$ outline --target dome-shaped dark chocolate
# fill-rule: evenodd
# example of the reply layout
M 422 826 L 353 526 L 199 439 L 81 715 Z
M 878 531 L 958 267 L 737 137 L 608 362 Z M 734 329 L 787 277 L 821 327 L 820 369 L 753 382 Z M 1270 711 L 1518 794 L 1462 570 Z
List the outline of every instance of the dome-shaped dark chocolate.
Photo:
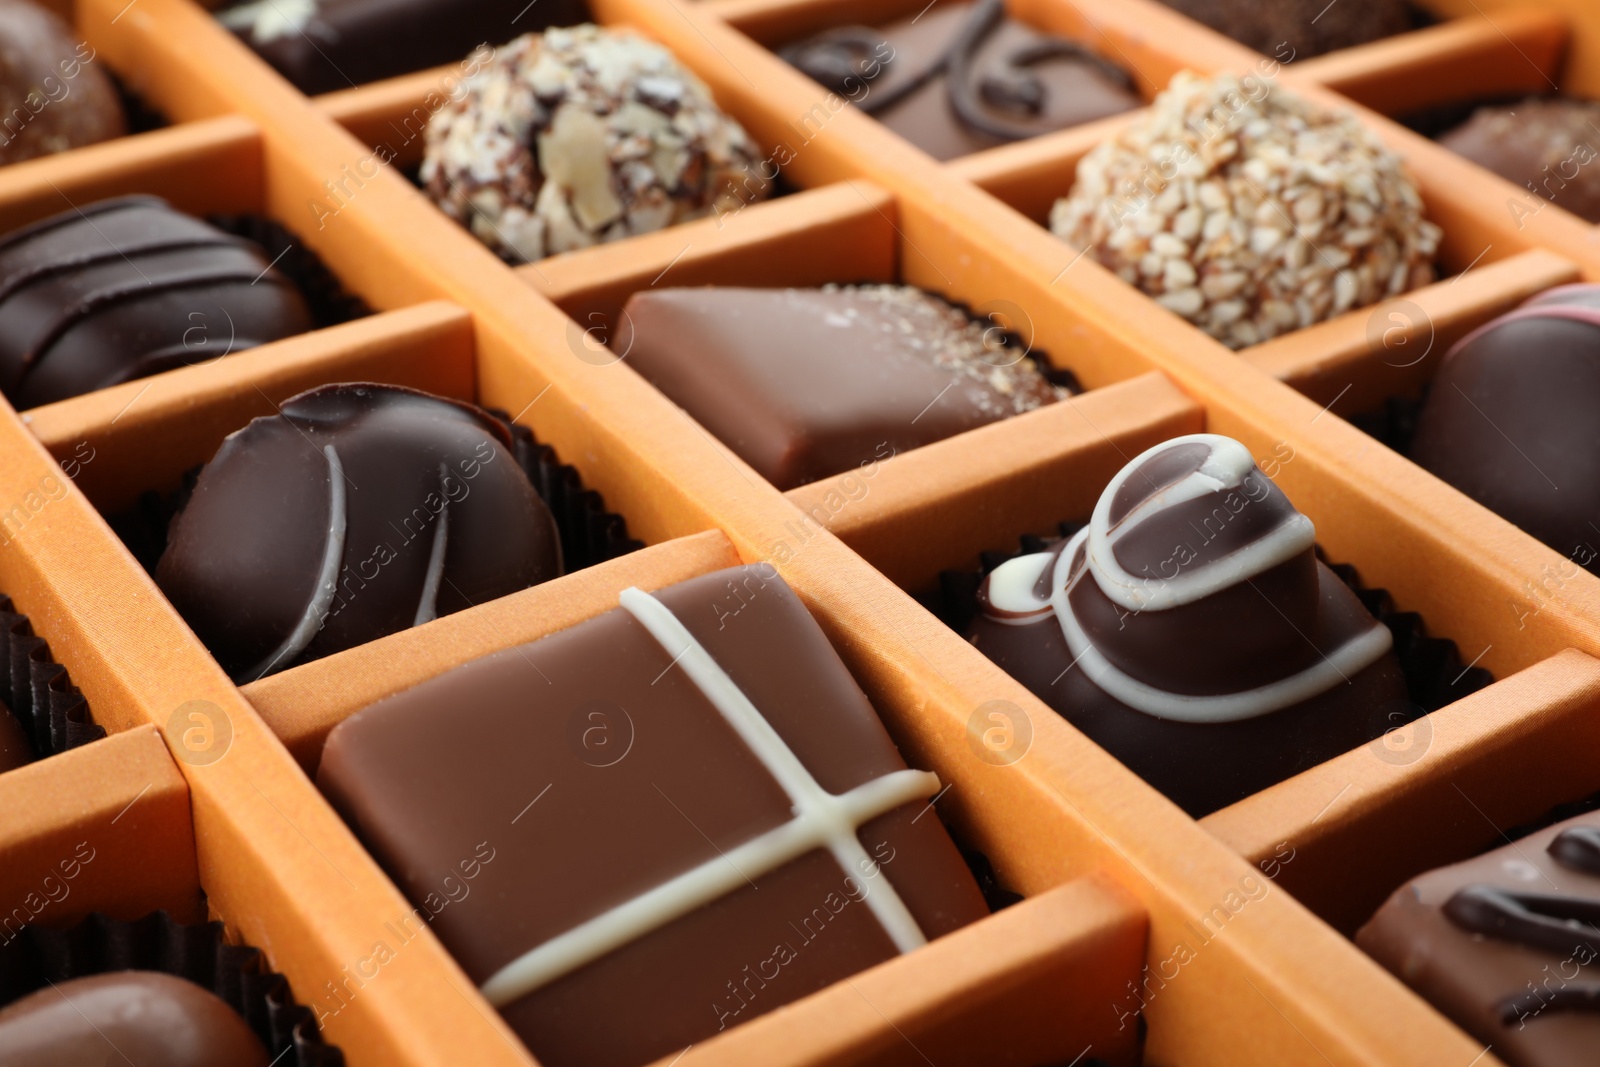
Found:
M 1012 559 L 986 577 L 969 637 L 978 647 L 1063 715 L 1192 814 L 1204 815 L 1383 733 L 1410 714 L 1400 668 L 1390 653 L 1391 635 L 1314 555 L 1312 524 L 1256 466 L 1247 449 L 1229 438 L 1204 434 L 1173 439 L 1135 458 L 1107 486 L 1087 527 L 1052 551 Z
M 368 383 L 324 386 L 288 400 L 274 417 L 259 418 L 228 437 L 201 474 L 189 500 L 174 521 L 156 576 L 161 588 L 228 672 L 240 682 L 354 646 L 560 575 L 561 553 L 555 521 L 515 458 L 506 426 L 478 408 L 411 390 Z
M 1420 465 L 1579 564 L 1595 569 L 1600 536 L 1593 524 L 1600 520 L 1600 295 L 1600 286 L 1583 284 L 1553 288 L 1463 338 L 1444 357 L 1418 421 L 1410 455 Z

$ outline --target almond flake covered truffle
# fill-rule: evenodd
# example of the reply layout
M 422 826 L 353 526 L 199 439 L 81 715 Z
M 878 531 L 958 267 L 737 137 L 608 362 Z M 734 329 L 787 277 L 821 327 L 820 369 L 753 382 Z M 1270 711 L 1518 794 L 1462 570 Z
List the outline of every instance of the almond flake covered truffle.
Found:
M 731 210 L 770 193 L 771 182 L 756 169 L 756 148 L 741 126 L 718 109 L 705 85 L 659 45 L 630 32 L 585 25 L 525 35 L 500 48 L 494 59 L 466 83 L 465 92 L 438 112 L 428 124 L 421 178 L 431 199 L 507 260 L 522 262 L 658 229 L 719 210 Z
M 1253 76 L 1202 79 L 1183 71 L 1137 122 L 1084 157 L 1070 195 L 1056 202 L 1050 220 L 1052 230 L 1173 311 L 1237 350 L 1431 283 L 1441 230 L 1424 218 L 1421 198 L 1398 158 L 1348 113 L 1327 111 Z

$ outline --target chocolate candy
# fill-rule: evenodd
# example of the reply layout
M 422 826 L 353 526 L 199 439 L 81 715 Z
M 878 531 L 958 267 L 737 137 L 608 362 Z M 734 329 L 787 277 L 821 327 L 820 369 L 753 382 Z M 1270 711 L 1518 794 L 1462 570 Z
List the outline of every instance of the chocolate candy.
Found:
M 1002 0 L 979 0 L 940 6 L 878 29 L 855 25 L 836 28 L 784 47 L 781 56 L 838 95 L 843 96 L 937 159 L 947 160 L 985 148 L 1076 125 L 1139 107 L 1142 103 L 1129 74 L 1078 43 L 1041 33 L 1006 16 Z
M 1441 230 L 1423 218 L 1422 200 L 1399 159 L 1347 112 L 1326 110 L 1252 74 L 1201 79 L 1182 71 L 1147 111 L 1119 135 L 1095 148 L 1080 163 L 1070 196 L 1055 202 L 1050 229 L 1074 247 L 1087 250 L 1127 282 L 1234 349 L 1250 346 L 1432 282 Z
M 588 17 L 585 0 L 543 0 L 533 5 L 524 0 L 249 0 L 220 12 L 217 17 L 299 89 L 310 94 L 334 91 L 455 61 L 482 45 L 496 45 L 519 33 L 581 22 Z
M 1596 168 L 1595 131 L 1600 124 L 1600 102 L 1560 98 L 1545 99 L 1531 98 L 1512 106 L 1481 107 L 1464 123 L 1439 137 L 1441 145 L 1592 223 L 1600 223 L 1600 168 Z M 1536 202 L 1531 206 L 1518 205 L 1514 210 L 1520 220 L 1541 206 Z
M 541 582 L 561 574 L 561 551 L 554 519 L 515 459 L 506 425 L 476 407 L 407 389 L 372 384 L 340 384 L 313 389 L 284 402 L 277 416 L 259 418 L 228 437 L 199 477 L 190 499 L 172 522 L 168 544 L 156 570 L 157 583 L 231 676 L 243 682 L 398 631 Z
M 1391 651 L 1391 634 L 1314 554 L 1312 524 L 1258 468 L 1243 445 L 1226 437 L 1201 433 L 1173 439 L 1134 458 L 1102 493 L 1089 526 L 1050 551 L 1017 557 L 991 572 L 980 589 L 980 610 L 967 635 L 978 648 L 1086 734 L 1195 817 L 1199 818 L 1383 734 L 1410 715 L 1403 675 Z
M 929 804 L 940 786 L 933 774 L 907 769 L 866 698 L 803 605 L 770 565 L 713 572 L 650 595 L 630 588 L 616 609 L 544 639 L 467 664 L 355 714 L 331 732 L 317 776 L 318 784 L 416 908 L 390 930 L 401 944 L 429 925 L 542 1064 L 618 1067 L 655 1061 L 975 920 L 986 912 L 979 889 Z
M 36 406 L 185 365 L 202 362 L 308 330 L 313 324 L 302 297 L 254 243 L 229 235 L 152 197 L 128 197 L 101 201 L 45 219 L 0 238 L 0 391 L 19 409 Z
M 1417 463 L 1583 566 L 1595 568 L 1600 537 L 1591 524 L 1600 512 L 1600 434 L 1593 415 L 1600 400 L 1600 286 L 1583 284 L 1553 288 L 1466 336 L 1445 354 L 1420 414 L 1410 453 Z
M 124 115 L 115 89 L 102 66 L 96 63 L 96 51 L 55 14 L 28 0 L 0 0 L 0 165 L 15 163 L 118 137 L 126 132 Z
M 121 971 L 55 983 L 0 1010 L 0 1052 L 7 1067 L 104 1067 L 111 1063 L 156 1064 L 166 1067 L 269 1067 L 268 1051 L 239 1014 L 213 993 L 192 982 L 157 972 Z
M 1408 31 L 1415 25 L 1407 0 L 1343 0 L 1330 4 L 1325 0 L 1162 0 L 1166 5 L 1262 53 L 1269 54 L 1284 62 L 1350 47 Z
M 616 345 L 634 367 L 780 489 L 788 489 L 1053 402 L 1067 394 L 1047 381 L 1016 339 L 933 296 L 909 287 L 883 285 L 779 290 L 716 288 L 647 290 L 635 294 L 627 303 Z
M 1591 813 L 1554 825 L 1475 859 L 1430 871 L 1397 890 L 1356 935 L 1359 946 L 1513 1067 L 1566 1067 L 1593 1062 L 1600 1036 L 1600 814 Z
M 732 211 L 768 195 L 777 170 L 770 160 L 756 166 L 757 149 L 738 122 L 720 111 L 706 86 L 661 46 L 629 31 L 587 25 L 522 36 L 503 47 L 427 124 L 421 180 L 434 202 L 510 262 L 522 262 L 650 231 L 716 212 Z

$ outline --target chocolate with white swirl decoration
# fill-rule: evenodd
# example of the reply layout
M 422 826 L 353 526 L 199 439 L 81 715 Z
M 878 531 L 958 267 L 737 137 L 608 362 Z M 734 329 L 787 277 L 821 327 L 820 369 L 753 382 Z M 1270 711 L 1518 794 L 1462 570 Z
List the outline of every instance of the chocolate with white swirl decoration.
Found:
M 1314 526 L 1258 468 L 1244 446 L 1226 437 L 1201 433 L 1168 441 L 1133 459 L 1103 492 L 1088 526 L 1053 551 L 1014 558 L 989 574 L 979 593 L 981 611 L 968 633 L 973 643 L 1106 749 L 1196 817 L 1216 810 L 1333 756 L 1364 744 L 1413 714 L 1388 631 L 1314 554 Z

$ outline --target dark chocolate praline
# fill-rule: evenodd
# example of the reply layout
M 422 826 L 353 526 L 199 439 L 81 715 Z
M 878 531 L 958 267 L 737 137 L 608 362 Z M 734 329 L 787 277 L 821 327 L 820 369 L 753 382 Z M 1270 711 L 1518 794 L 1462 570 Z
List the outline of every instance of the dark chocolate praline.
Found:
M 269 1067 L 267 1050 L 242 1017 L 215 993 L 185 979 L 150 971 L 118 971 L 55 983 L 0 1009 L 0 1061 L 8 1067 L 106 1067 L 110 1064 L 158 1065 L 170 1067 Z
M 116 91 L 94 48 L 54 13 L 29 0 L 0 0 L 0 165 L 16 163 L 112 139 L 126 133 L 125 117 Z
M 1514 104 L 1480 107 L 1462 124 L 1440 135 L 1438 141 L 1450 150 L 1527 190 L 1527 203 L 1512 208 L 1520 228 L 1526 217 L 1542 206 L 1534 197 L 1548 201 L 1592 223 L 1600 223 L 1600 170 L 1594 145 L 1600 118 L 1600 102 L 1563 97 L 1530 98 Z
M 1315 555 L 1312 524 L 1258 468 L 1242 444 L 1215 434 L 1175 438 L 1133 459 L 1103 493 L 1089 526 L 1051 551 L 1012 559 L 989 574 L 980 591 L 980 611 L 967 632 L 975 646 L 1122 762 L 1196 818 L 1210 813 L 1384 734 L 1410 712 L 1405 684 L 1389 632 Z
M 1168 6 L 1257 51 L 1286 62 L 1364 44 L 1411 30 L 1416 23 L 1407 0 L 1339 0 L 1335 4 L 1322 0 L 1160 0 Z
M 510 435 L 502 421 L 471 405 L 400 387 L 368 384 L 322 386 L 287 400 L 275 416 L 259 418 L 229 436 L 201 473 L 190 497 L 171 525 L 168 545 L 155 572 L 158 584 L 231 676 L 242 683 L 557 577 L 563 568 L 555 520 L 513 455 Z
M 1579 284 L 1552 288 L 1465 337 L 1445 353 L 1420 414 L 1409 454 L 1417 463 L 1577 563 L 1594 570 L 1600 554 L 1600 422 L 1600 285 Z
M 1358 945 L 1512 1067 L 1571 1067 L 1591 1063 L 1600 1044 L 1600 815 L 1591 812 L 1538 831 L 1477 858 L 1424 873 L 1396 891 L 1355 936 Z
M 68 210 L 0 238 L 0 391 L 18 408 L 33 407 L 190 364 L 200 363 L 309 330 L 313 324 L 303 297 L 255 243 L 228 234 L 153 197 L 135 196 L 105 200 Z
M 1081 44 L 1037 31 L 1007 16 L 1001 0 L 977 0 L 971 3 L 944 4 L 878 28 L 856 25 L 840 26 L 784 46 L 779 55 L 827 88 L 849 100 L 934 157 L 945 160 L 1117 114 L 1141 106 L 1142 102 L 1130 74 Z

